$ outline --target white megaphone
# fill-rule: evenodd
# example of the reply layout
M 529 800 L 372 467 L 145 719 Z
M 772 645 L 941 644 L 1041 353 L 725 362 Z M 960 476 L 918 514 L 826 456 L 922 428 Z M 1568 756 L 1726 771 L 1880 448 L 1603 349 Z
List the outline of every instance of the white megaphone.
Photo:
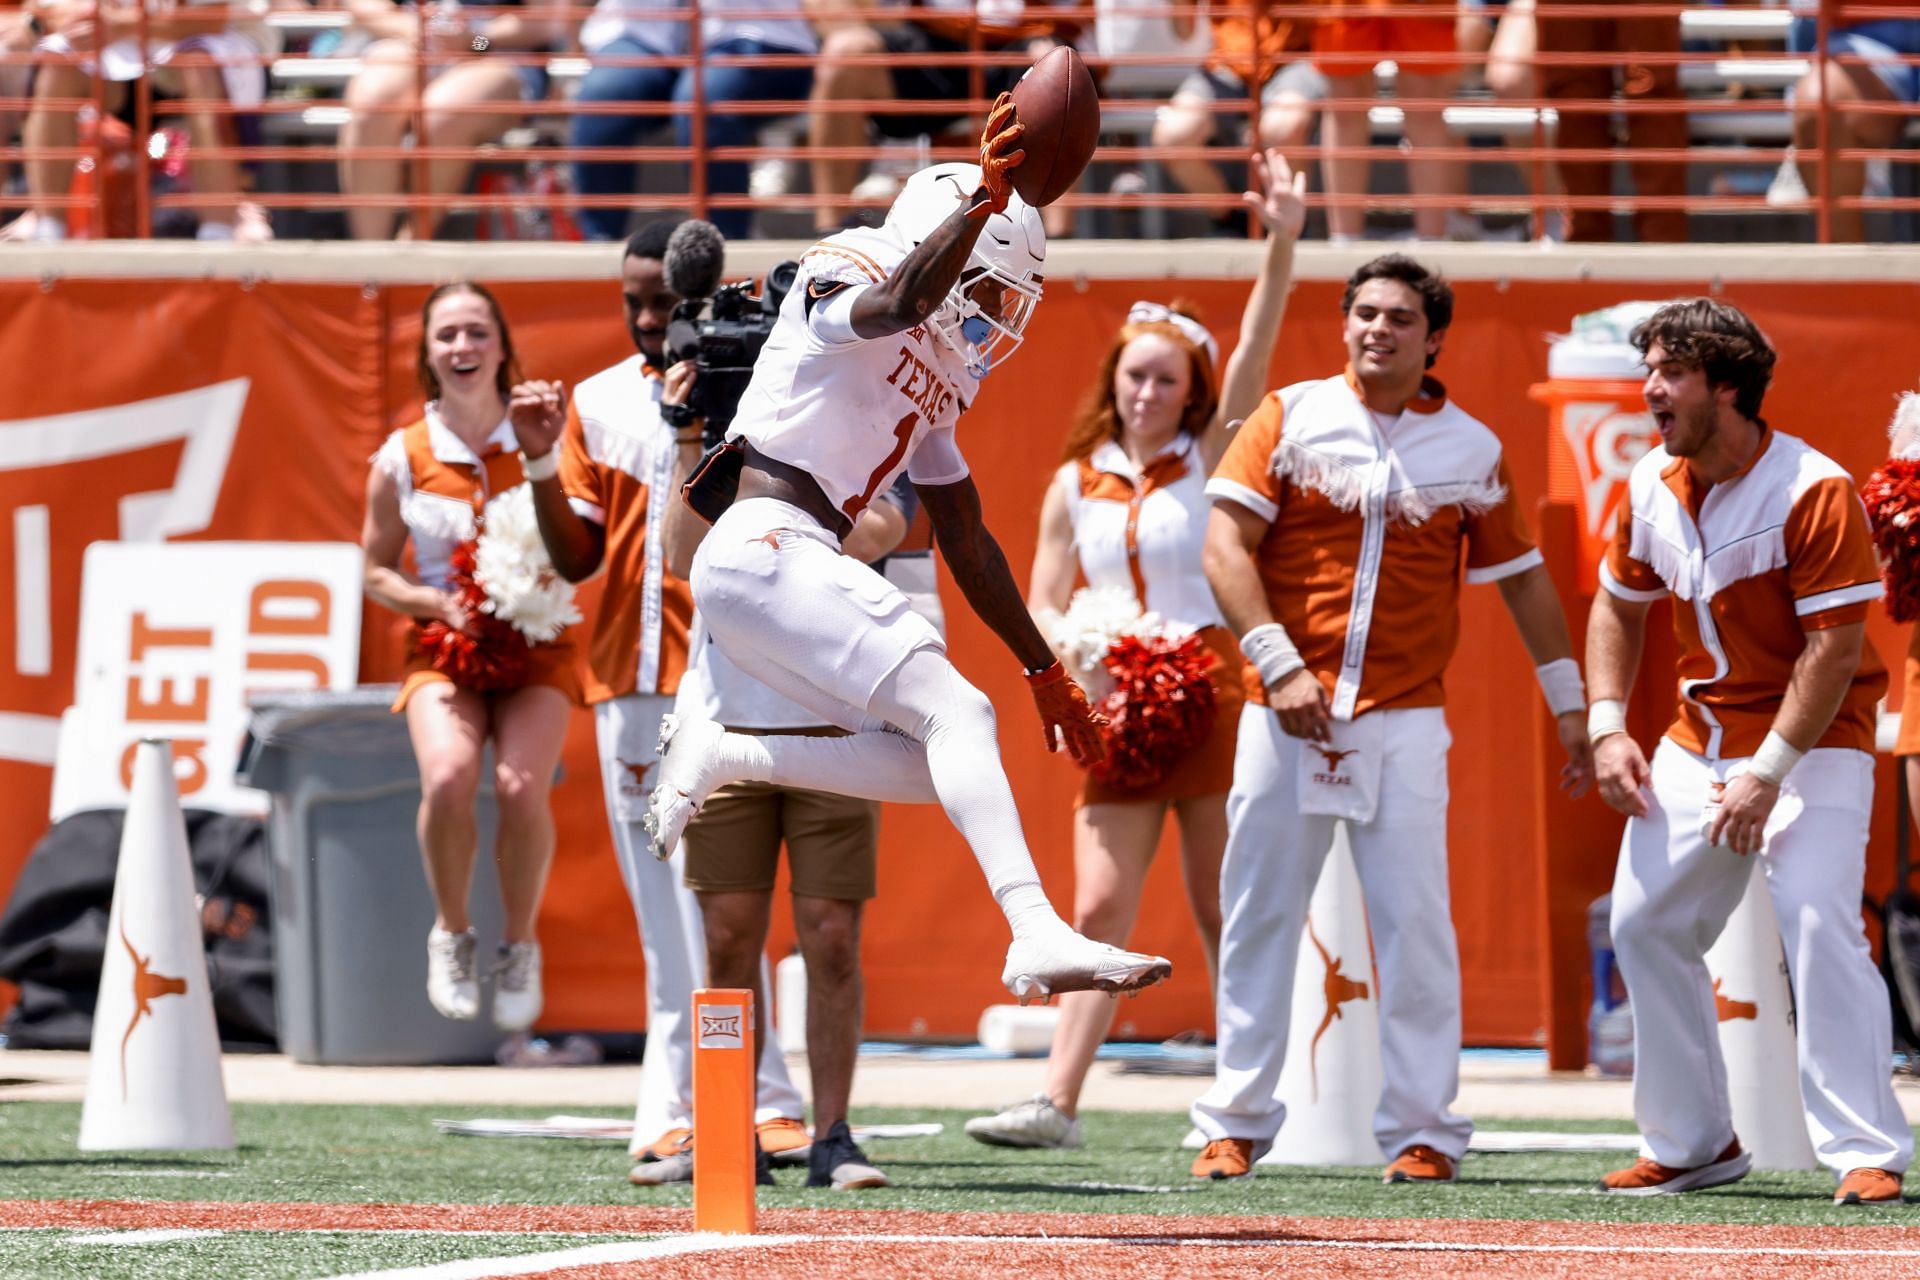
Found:
M 138 745 L 108 925 L 108 941 L 94 1013 L 88 1079 L 78 1144 L 81 1150 L 231 1149 L 234 1145 L 184 819 L 174 778 L 170 743 L 147 739 Z

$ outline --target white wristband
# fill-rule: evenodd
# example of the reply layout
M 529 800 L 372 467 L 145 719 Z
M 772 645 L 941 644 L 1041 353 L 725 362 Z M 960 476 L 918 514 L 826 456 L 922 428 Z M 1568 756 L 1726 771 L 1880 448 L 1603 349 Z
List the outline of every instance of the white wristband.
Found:
M 1774 786 L 1779 786 L 1804 755 L 1804 751 L 1796 748 L 1777 732 L 1770 730 L 1761 746 L 1751 758 L 1748 771 L 1755 777 Z
M 529 480 L 534 481 L 553 479 L 558 475 L 559 466 L 557 450 L 551 450 L 547 453 L 534 458 L 522 452 L 521 456 L 524 472 Z
M 1593 703 L 1588 709 L 1588 731 L 1590 743 L 1596 744 L 1605 737 L 1626 733 L 1625 704 L 1622 700 L 1601 700 Z
M 1578 664 L 1573 658 L 1563 658 L 1535 666 L 1536 676 L 1550 711 L 1557 717 L 1586 708 L 1585 686 Z
M 1269 623 L 1252 628 L 1239 641 L 1242 653 L 1259 673 L 1263 685 L 1271 686 L 1304 667 L 1304 663 L 1284 627 L 1278 623 Z

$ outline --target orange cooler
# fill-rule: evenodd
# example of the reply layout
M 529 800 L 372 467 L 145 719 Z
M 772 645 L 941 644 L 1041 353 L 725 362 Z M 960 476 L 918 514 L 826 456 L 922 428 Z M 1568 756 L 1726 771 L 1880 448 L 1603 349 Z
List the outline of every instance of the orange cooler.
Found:
M 1549 353 L 1549 380 L 1529 387 L 1529 396 L 1549 407 L 1548 498 L 1573 504 L 1580 520 L 1579 569 L 1581 586 L 1589 593 L 1598 589 L 1598 573 L 1632 467 L 1659 439 L 1641 393 L 1646 369 L 1629 340 L 1633 327 L 1663 303 L 1633 302 L 1576 317 L 1573 332 L 1555 338 Z

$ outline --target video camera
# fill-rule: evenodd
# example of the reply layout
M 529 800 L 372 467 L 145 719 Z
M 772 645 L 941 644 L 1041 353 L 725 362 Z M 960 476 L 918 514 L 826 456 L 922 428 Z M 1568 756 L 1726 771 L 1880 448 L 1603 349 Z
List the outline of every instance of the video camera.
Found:
M 688 407 L 690 415 L 703 419 L 703 444 L 709 449 L 724 440 L 751 376 L 753 366 L 773 330 L 781 304 L 796 279 L 798 262 L 782 261 L 767 275 L 763 291 L 756 296 L 749 281 L 721 286 L 708 297 L 687 297 L 675 310 L 667 328 L 668 364 L 692 360 L 698 372 Z

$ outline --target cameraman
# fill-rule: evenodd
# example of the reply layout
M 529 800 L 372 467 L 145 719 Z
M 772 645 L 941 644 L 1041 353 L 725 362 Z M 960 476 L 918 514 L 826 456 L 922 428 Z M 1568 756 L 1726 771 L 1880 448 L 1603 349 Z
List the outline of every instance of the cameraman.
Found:
M 656 503 L 678 508 L 677 490 L 701 452 L 699 422 L 675 429 L 662 412 L 688 402 L 697 385 L 693 361 L 667 362 L 666 326 L 681 297 L 667 282 L 666 262 L 671 223 L 655 223 L 628 240 L 621 266 L 624 319 L 637 354 L 581 382 L 570 401 L 559 383 L 527 382 L 514 388 L 509 411 L 531 486 L 543 542 L 560 575 L 577 582 L 608 570 L 588 652 L 587 701 L 593 705 L 609 821 L 622 875 L 639 922 L 647 981 L 647 1051 L 631 1149 L 644 1172 L 684 1149 L 691 1125 L 691 992 L 704 983 L 706 951 L 696 901 L 681 883 L 680 869 L 648 857 L 640 825 L 656 762 L 660 717 L 669 710 L 686 665 L 692 610 L 689 587 L 666 567 L 665 538 Z M 761 1055 L 759 1088 L 761 1144 L 770 1152 L 799 1159 L 807 1149 L 802 1104 L 776 1048 Z

